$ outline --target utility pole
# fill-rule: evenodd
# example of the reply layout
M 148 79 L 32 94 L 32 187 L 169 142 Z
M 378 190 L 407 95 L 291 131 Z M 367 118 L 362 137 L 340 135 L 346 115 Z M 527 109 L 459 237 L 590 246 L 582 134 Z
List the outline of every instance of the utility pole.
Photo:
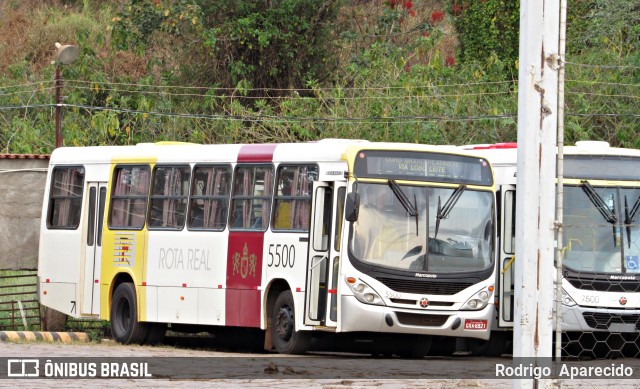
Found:
M 61 92 L 62 86 L 61 71 L 59 66 L 56 66 L 55 73 L 55 147 L 57 148 L 63 146 L 63 139 L 61 131 Z
M 559 0 L 520 0 L 519 86 L 518 99 L 518 148 L 516 216 L 515 306 L 514 335 L 514 365 L 521 364 L 539 366 L 550 366 L 552 354 L 554 280 L 555 276 L 554 257 L 554 243 L 557 106 L 559 19 Z M 513 388 L 550 388 L 556 385 L 551 379 L 536 380 L 527 377 L 513 380 Z
M 55 73 L 55 147 L 57 148 L 63 146 L 63 136 L 61 130 L 61 119 L 62 93 L 63 81 L 60 66 L 62 64 L 70 64 L 74 62 L 78 56 L 78 50 L 75 46 L 69 45 L 62 45 L 56 42 L 55 45 L 57 50 L 56 55 L 56 59 L 54 62 L 56 66 Z

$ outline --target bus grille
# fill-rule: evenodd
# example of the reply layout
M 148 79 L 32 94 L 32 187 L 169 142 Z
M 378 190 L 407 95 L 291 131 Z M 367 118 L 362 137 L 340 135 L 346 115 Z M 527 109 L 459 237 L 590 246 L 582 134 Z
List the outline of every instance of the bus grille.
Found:
M 565 278 L 571 285 L 578 289 L 609 292 L 626 292 L 631 293 L 640 291 L 640 283 L 636 280 L 605 280 L 592 277 L 586 277 L 570 276 Z
M 611 324 L 617 323 L 628 324 L 634 324 L 637 331 L 640 329 L 640 315 L 636 314 L 626 315 L 622 314 L 604 313 L 588 312 L 584 312 L 583 316 L 588 326 L 592 328 L 597 329 L 607 330 Z
M 380 277 L 376 277 L 377 280 L 396 292 L 433 295 L 453 295 L 473 285 L 473 283 L 449 282 L 440 282 L 416 280 L 405 280 Z
M 396 312 L 397 318 L 399 323 L 403 325 L 421 326 L 430 327 L 439 327 L 445 324 L 450 315 L 439 315 L 421 314 L 400 312 Z

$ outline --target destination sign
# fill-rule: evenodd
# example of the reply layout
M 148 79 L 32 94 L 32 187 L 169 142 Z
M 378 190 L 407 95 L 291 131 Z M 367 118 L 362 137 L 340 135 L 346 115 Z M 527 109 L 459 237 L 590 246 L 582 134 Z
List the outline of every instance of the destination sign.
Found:
M 640 176 L 640 158 L 623 156 L 575 155 L 565 155 L 564 158 L 563 170 L 565 178 L 584 179 L 630 180 L 637 180 Z
M 486 160 L 481 158 L 456 155 L 422 152 L 392 151 L 369 150 L 359 152 L 356 158 L 354 169 L 355 175 L 360 178 L 368 177 L 375 178 L 382 178 L 445 182 L 450 182 L 480 185 L 491 185 L 493 181 L 490 167 Z

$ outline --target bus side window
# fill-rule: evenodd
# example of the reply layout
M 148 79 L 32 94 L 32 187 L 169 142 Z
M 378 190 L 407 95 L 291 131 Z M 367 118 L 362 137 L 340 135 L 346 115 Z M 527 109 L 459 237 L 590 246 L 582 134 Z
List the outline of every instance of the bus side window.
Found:
M 52 176 L 49 198 L 49 205 L 47 221 L 47 227 L 50 229 L 75 229 L 79 226 L 84 185 L 84 168 L 76 166 L 74 167 L 58 167 L 54 168 Z
M 235 173 L 231 206 L 232 211 L 230 223 L 230 229 L 235 230 L 259 230 L 264 231 L 268 227 L 271 210 L 271 201 L 273 194 L 273 165 L 241 165 L 236 168 Z
M 277 183 L 274 201 L 273 229 L 281 231 L 303 231 L 305 232 L 309 230 L 311 198 L 313 183 L 317 178 L 318 174 L 318 167 L 315 165 L 281 165 L 278 169 Z
M 515 220 L 516 198 L 514 190 L 505 191 L 504 203 L 502 208 L 504 217 L 504 227 L 503 248 L 505 253 L 510 254 L 515 254 Z
M 189 210 L 188 226 L 192 229 L 225 230 L 228 213 L 229 196 L 231 184 L 231 167 L 227 165 L 219 166 L 212 166 L 196 165 L 194 169 L 191 191 Z
M 148 165 L 123 165 L 117 166 L 114 170 L 114 183 L 112 189 L 109 217 L 109 228 L 113 229 L 117 228 L 122 229 L 141 229 L 144 225 L 147 206 L 147 200 L 149 193 L 150 173 L 150 169 Z
M 148 224 L 149 229 L 180 229 L 184 226 L 188 199 L 190 175 L 190 166 L 156 166 L 154 169 Z

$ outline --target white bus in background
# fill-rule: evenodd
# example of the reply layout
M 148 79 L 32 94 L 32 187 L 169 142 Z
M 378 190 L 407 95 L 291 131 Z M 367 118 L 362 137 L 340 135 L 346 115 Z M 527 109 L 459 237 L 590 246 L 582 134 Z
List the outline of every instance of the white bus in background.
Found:
M 488 339 L 494 315 L 492 303 L 496 273 L 494 260 L 495 190 L 491 167 L 486 160 L 454 147 L 341 140 L 325 140 L 300 144 L 201 145 L 164 143 L 129 146 L 58 148 L 51 156 L 43 207 L 38 274 L 40 303 L 74 317 L 110 320 L 113 337 L 121 343 L 156 343 L 163 337 L 169 324 L 172 330 L 200 328 L 209 331 L 248 329 L 265 348 L 284 353 L 304 353 L 314 334 L 343 334 L 378 339 L 376 351 L 407 356 L 425 356 L 434 336 Z
M 640 150 L 609 147 L 609 143 L 596 141 L 583 141 L 564 148 L 563 224 L 562 315 L 563 347 L 566 354 L 575 356 L 604 357 L 621 355 L 638 356 L 640 325 Z M 515 250 L 515 209 L 517 169 L 517 146 L 514 142 L 490 145 L 463 146 L 463 148 L 484 157 L 492 164 L 496 180 L 499 226 L 497 247 L 499 254 L 497 266 L 496 320 L 490 341 L 469 341 L 472 351 L 492 355 L 510 351 L 504 348 L 511 343 L 513 322 L 513 260 L 517 261 Z

